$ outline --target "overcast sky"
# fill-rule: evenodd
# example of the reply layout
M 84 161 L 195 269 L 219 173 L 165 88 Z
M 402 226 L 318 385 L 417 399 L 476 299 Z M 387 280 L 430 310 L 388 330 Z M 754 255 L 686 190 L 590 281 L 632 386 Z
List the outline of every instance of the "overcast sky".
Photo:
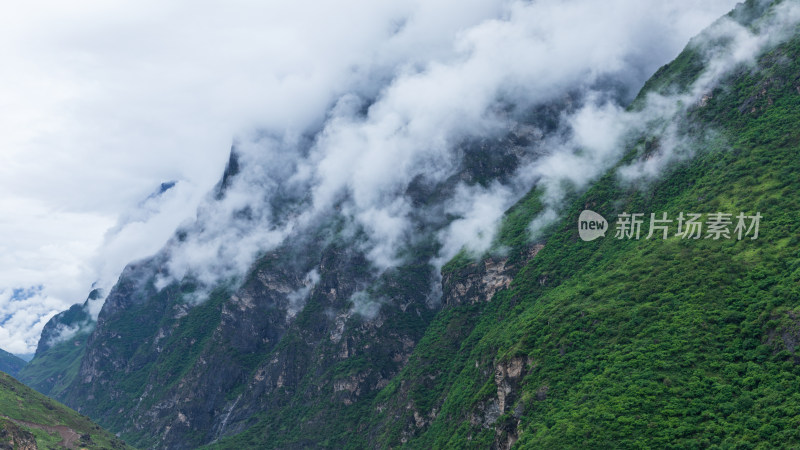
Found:
M 465 34 L 481 45 L 505 46 L 514 41 L 480 41 L 486 22 L 506 20 L 521 3 L 502 1 L 453 1 L 384 2 L 347 0 L 343 2 L 167 1 L 32 1 L 6 5 L 0 19 L 0 348 L 17 353 L 33 353 L 42 325 L 55 313 L 85 299 L 94 282 L 109 287 L 126 262 L 152 254 L 161 247 L 179 224 L 192 217 L 198 202 L 219 179 L 234 138 L 260 128 L 289 131 L 324 119 L 333 101 L 365 77 L 394 76 L 400 72 L 447 63 L 462 54 Z M 654 70 L 674 57 L 690 38 L 736 4 L 730 0 L 664 2 L 633 0 L 605 1 L 609 14 L 568 12 L 588 2 L 540 0 L 543 17 L 557 17 L 562 8 L 577 43 L 584 32 L 594 40 L 609 34 L 608 45 L 615 45 L 620 26 L 636 28 L 631 43 L 650 57 L 645 67 L 631 63 L 630 70 Z M 530 19 L 528 35 L 549 32 L 547 25 Z M 562 58 L 591 58 L 580 45 Z M 178 183 L 160 197 L 148 197 L 170 180 Z M 659 34 L 653 34 L 653 20 L 664 21 Z M 490 71 L 514 70 L 497 63 Z M 550 59 L 539 64 L 562 64 Z

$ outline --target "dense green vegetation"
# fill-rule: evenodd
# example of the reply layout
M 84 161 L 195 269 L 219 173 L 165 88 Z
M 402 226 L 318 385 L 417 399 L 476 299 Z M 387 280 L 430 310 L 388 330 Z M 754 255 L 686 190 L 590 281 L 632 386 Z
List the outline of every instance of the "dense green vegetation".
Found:
M 800 35 L 761 56 L 755 67 L 744 65 L 721 82 L 702 104 L 691 106 L 677 123 L 695 155 L 669 166 L 658 179 L 621 184 L 615 168 L 584 193 L 574 193 L 562 218 L 540 238 L 545 247 L 527 264 L 524 256 L 531 245 L 527 224 L 541 211 L 540 190 L 535 189 L 508 212 L 493 251 L 516 266 L 513 284 L 488 302 L 443 308 L 429 326 L 404 369 L 366 405 L 321 404 L 340 413 L 327 424 L 325 436 L 295 436 L 296 423 L 314 421 L 317 409 L 289 408 L 293 416 L 271 411 L 247 432 L 218 442 L 216 448 L 307 443 L 330 447 L 486 448 L 507 445 L 536 448 L 699 448 L 771 448 L 800 446 L 800 267 L 800 129 Z M 650 213 L 664 213 L 674 221 L 680 213 L 732 213 L 732 239 L 681 239 L 673 221 L 668 239 L 646 239 Z M 613 228 L 603 239 L 586 243 L 577 238 L 577 216 L 588 205 L 611 222 L 622 212 L 646 213 L 640 240 L 615 239 Z M 704 67 L 697 41 L 649 81 L 631 108 L 642 108 L 647 92 L 677 93 L 695 81 Z M 621 166 L 664 149 L 658 129 L 653 134 L 634 138 Z M 737 213 L 762 214 L 759 238 L 737 240 L 733 230 Z M 455 279 L 475 270 L 471 255 L 462 252 L 442 269 Z M 750 25 L 764 10 L 751 0 L 734 15 L 740 22 Z M 498 375 L 515 363 L 522 369 L 518 375 Z M 498 403 L 500 385 L 507 389 L 502 410 Z M 364 369 L 354 359 L 352 373 Z
M 705 106 L 692 108 L 686 122 L 698 132 L 715 131 L 693 159 L 672 166 L 661 179 L 638 186 L 620 185 L 613 170 L 576 201 L 546 237 L 546 247 L 517 274 L 510 289 L 499 293 L 490 304 L 457 307 L 440 313 L 415 351 L 409 366 L 378 396 L 377 404 L 398 403 L 393 411 L 412 405 L 399 419 L 380 413 L 365 420 L 382 431 L 378 440 L 385 446 L 400 445 L 403 430 L 412 430 L 409 448 L 485 448 L 514 434 L 518 445 L 537 448 L 606 447 L 709 447 L 770 448 L 799 445 L 800 441 L 800 358 L 795 349 L 800 338 L 800 201 L 800 130 L 800 37 L 761 56 L 756 71 L 745 66 L 722 83 Z M 674 236 L 675 223 L 669 239 L 646 240 L 647 219 L 640 240 L 617 240 L 612 232 L 596 242 L 583 242 L 577 238 L 577 215 L 588 204 L 611 221 L 621 212 L 666 213 L 674 220 L 680 212 L 763 214 L 759 239 L 687 240 Z M 522 376 L 509 397 L 512 401 L 489 426 L 479 426 L 482 408 L 497 396 L 496 367 L 515 359 L 525 362 Z M 683 72 L 696 69 L 690 50 L 660 72 L 649 85 L 678 87 L 692 78 Z M 510 214 L 500 238 L 511 243 L 525 231 L 514 225 L 518 210 Z M 412 410 L 436 419 L 415 429 Z M 529 199 L 525 211 L 535 211 L 537 203 Z M 631 161 L 641 149 L 634 149 L 625 160 Z
M 130 448 L 125 443 L 92 422 L 86 417 L 47 397 L 32 390 L 8 375 L 0 373 L 0 430 L 2 430 L 0 441 L 4 444 L 10 442 L 6 439 L 26 437 L 41 449 L 53 449 L 64 448 L 67 443 L 70 448 L 105 449 L 121 449 Z M 17 448 L 21 448 L 21 443 L 17 441 Z

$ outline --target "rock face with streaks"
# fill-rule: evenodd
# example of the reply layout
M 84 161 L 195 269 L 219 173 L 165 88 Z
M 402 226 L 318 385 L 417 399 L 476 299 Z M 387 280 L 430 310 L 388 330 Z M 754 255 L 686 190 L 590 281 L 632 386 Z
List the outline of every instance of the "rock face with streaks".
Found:
M 535 126 L 511 131 L 508 138 L 467 144 L 462 151 L 463 167 L 444 183 L 432 186 L 421 181 L 410 184 L 406 196 L 418 207 L 418 239 L 411 242 L 400 265 L 381 271 L 370 262 L 362 236 L 341 231 L 345 218 L 335 210 L 307 229 L 294 231 L 280 246 L 260 256 L 242 279 L 204 290 L 191 277 L 161 287 L 159 278 L 168 272 L 171 246 L 178 245 L 193 231 L 179 231 L 163 251 L 150 258 L 129 265 L 107 297 L 92 331 L 76 344 L 81 352 L 69 362 L 76 368 L 64 381 L 37 378 L 40 388 L 142 447 L 191 448 L 248 430 L 261 423 L 292 423 L 291 435 L 302 436 L 290 445 L 310 445 L 317 436 L 334 432 L 345 417 L 341 411 L 364 411 L 406 364 L 412 352 L 442 303 L 440 276 L 430 262 L 440 249 L 434 238 L 453 218 L 435 216 L 442 209 L 438 202 L 459 185 L 506 177 L 518 165 L 525 134 L 536 134 Z M 473 294 L 485 302 L 510 283 L 503 258 L 481 261 L 482 274 L 457 282 L 464 302 Z M 227 187 L 234 183 L 242 165 L 234 150 L 214 198 L 224 199 Z M 56 347 L 42 346 L 34 362 L 42 366 L 57 360 L 62 343 Z M 482 152 L 491 152 L 492 158 L 481 158 Z

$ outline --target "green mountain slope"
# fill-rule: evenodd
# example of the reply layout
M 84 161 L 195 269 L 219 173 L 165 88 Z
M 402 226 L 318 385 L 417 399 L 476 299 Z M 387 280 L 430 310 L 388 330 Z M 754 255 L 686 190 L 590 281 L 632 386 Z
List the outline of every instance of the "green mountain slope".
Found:
M 510 249 L 507 256 L 473 262 L 461 257 L 444 267 L 444 307 L 426 331 L 403 370 L 377 396 L 359 418 L 343 417 L 341 427 L 350 430 L 350 448 L 360 448 L 365 440 L 378 448 L 686 448 L 704 447 L 771 448 L 800 446 L 800 216 L 800 74 L 800 34 L 759 57 L 755 66 L 741 65 L 677 119 L 679 128 L 694 140 L 694 158 L 671 164 L 659 178 L 632 184 L 619 182 L 617 167 L 650 158 L 661 147 L 659 130 L 640 136 L 622 162 L 583 194 L 573 197 L 564 215 L 533 244 L 528 241 L 527 223 L 542 210 L 541 191 L 535 190 L 510 211 L 499 240 Z M 758 239 L 683 239 L 675 235 L 675 222 L 668 238 L 645 239 L 650 212 L 676 219 L 681 212 L 763 215 Z M 705 70 L 697 47 L 691 46 L 671 64 L 661 69 L 645 88 L 633 108 L 640 107 L 647 92 L 683 92 Z M 218 442 L 214 448 L 234 448 L 264 441 L 292 425 L 265 421 L 242 434 Z M 587 207 L 606 216 L 612 228 L 604 238 L 587 243 L 578 238 L 578 214 Z M 615 239 L 615 217 L 624 212 L 646 213 L 642 236 L 639 240 Z M 749 2 L 735 14 L 748 25 L 764 11 L 756 2 Z M 510 278 L 510 287 L 490 293 L 485 287 Z
M 774 448 L 800 445 L 800 354 L 796 353 L 800 334 L 800 176 L 800 37 L 796 37 L 761 56 L 755 68 L 743 66 L 723 81 L 704 103 L 690 108 L 683 125 L 698 132 L 713 130 L 717 133 L 693 159 L 673 166 L 659 180 L 638 186 L 620 184 L 614 170 L 574 201 L 562 220 L 545 233 L 538 256 L 514 273 L 510 288 L 497 294 L 490 303 L 462 304 L 445 310 L 437 317 L 402 373 L 379 396 L 373 416 L 366 420 L 381 446 L 485 448 L 492 447 L 570 448 L 699 447 Z M 613 229 L 602 239 L 588 243 L 578 239 L 578 214 L 588 206 L 611 220 L 622 212 L 667 213 L 674 219 L 681 212 L 762 214 L 759 239 L 689 240 L 674 236 L 649 240 L 628 240 L 615 239 Z M 691 48 L 648 83 L 666 90 L 684 87 L 703 68 L 689 63 Z M 516 215 L 533 215 L 538 205 L 534 198 L 512 210 L 507 229 Z M 648 157 L 645 146 L 632 150 L 624 162 Z M 455 269 L 454 278 L 464 277 L 474 266 Z
M 16 376 L 22 368 L 26 365 L 26 361 L 10 353 L 0 349 L 0 370 L 9 374 L 13 376 Z
M 54 397 L 62 392 L 74 378 L 78 371 L 80 361 L 85 351 L 85 344 L 89 334 L 94 327 L 94 323 L 88 311 L 88 302 L 97 298 L 102 294 L 97 290 L 93 290 L 83 304 L 75 304 L 69 309 L 57 314 L 48 321 L 42 331 L 34 358 L 19 372 L 17 378 L 24 383 L 40 392 Z
M 4 448 L 38 448 L 42 449 L 73 448 L 100 449 L 130 449 L 124 442 L 102 429 L 87 418 L 47 397 L 32 390 L 6 374 L 0 374 L 0 445 L 12 445 Z

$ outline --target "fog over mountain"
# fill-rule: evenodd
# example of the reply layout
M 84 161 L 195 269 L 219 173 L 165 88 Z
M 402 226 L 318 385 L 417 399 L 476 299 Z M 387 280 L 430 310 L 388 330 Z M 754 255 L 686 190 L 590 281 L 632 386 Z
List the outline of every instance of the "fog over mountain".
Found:
M 108 291 L 127 262 L 155 254 L 180 227 L 186 238 L 169 241 L 163 283 L 189 275 L 206 285 L 244 274 L 254 258 L 332 210 L 342 212 L 354 232 L 365 232 L 364 249 L 375 270 L 385 270 L 403 259 L 402 249 L 415 240 L 415 228 L 435 212 L 421 207 L 408 194 L 410 186 L 437 185 L 457 172 L 466 141 L 514 135 L 529 141 L 513 174 L 500 182 L 455 185 L 437 211 L 456 218 L 437 234 L 442 247 L 433 265 L 441 266 L 463 247 L 478 253 L 488 248 L 502 213 L 538 180 L 549 181 L 551 206 L 533 226 L 544 224 L 558 213 L 560 179 L 583 183 L 607 169 L 619 157 L 617 141 L 654 111 L 626 114 L 623 109 L 654 71 L 677 55 L 691 37 L 733 6 L 735 2 L 574 1 L 521 2 L 349 2 L 327 5 L 301 1 L 278 6 L 241 2 L 215 4 L 139 2 L 25 3 L 0 18 L 0 52 L 5 68 L 0 73 L 0 201 L 5 212 L 0 223 L 0 347 L 16 353 L 32 353 L 46 319 L 75 302 L 82 301 L 93 284 Z M 567 104 L 551 134 L 520 125 L 537 105 Z M 718 60 L 720 67 L 743 60 L 764 43 L 745 30 L 723 22 L 720 35 L 737 36 L 733 61 Z M 239 172 L 220 197 L 215 190 L 233 142 Z M 641 177 L 675 156 L 665 153 L 661 159 L 627 169 L 626 177 Z

